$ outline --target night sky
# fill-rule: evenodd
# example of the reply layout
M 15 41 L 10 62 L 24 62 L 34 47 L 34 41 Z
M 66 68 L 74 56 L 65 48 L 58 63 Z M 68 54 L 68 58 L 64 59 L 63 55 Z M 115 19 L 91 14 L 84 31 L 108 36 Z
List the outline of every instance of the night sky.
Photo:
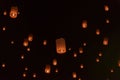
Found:
M 120 49 L 119 44 L 120 46 L 120 40 L 119 36 L 120 32 L 120 2 L 119 0 L 71 0 L 73 1 L 67 0 L 28 0 L 0 0 L 0 80 L 120 80 Z M 66 52 L 62 54 L 56 53 L 56 39 L 63 38 L 66 43 Z M 12 6 L 16 6 L 18 9 L 18 13 L 16 18 L 10 17 L 10 12 Z M 45 70 L 47 64 L 50 68 L 50 72 L 46 73 Z M 27 39 L 29 35 L 32 35 L 33 41 L 28 41 Z M 29 44 L 26 46 L 23 45 L 24 41 L 27 41 Z M 83 22 L 86 22 L 87 28 L 82 26 Z M 52 63 L 55 59 L 57 61 L 56 65 Z M 82 53 L 81 54 L 80 49 L 82 49 Z M 107 19 L 110 22 L 106 22 Z M 107 11 L 105 8 L 106 5 Z M 30 51 L 27 50 L 30 49 Z M 104 42 L 105 39 L 105 44 Z

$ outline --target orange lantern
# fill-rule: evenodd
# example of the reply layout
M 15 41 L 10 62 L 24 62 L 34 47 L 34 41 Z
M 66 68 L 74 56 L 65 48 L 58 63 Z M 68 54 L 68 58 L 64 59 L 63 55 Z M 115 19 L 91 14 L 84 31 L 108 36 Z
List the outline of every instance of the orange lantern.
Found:
M 82 24 L 82 28 L 87 28 L 87 21 L 85 20 L 83 20 Z
M 105 11 L 109 11 L 109 9 L 108 5 L 104 5 L 104 9 Z
M 30 34 L 28 36 L 28 40 L 30 43 L 33 39 L 33 36 L 34 35 Z
M 4 69 L 6 65 L 3 63 L 2 66 Z
M 44 40 L 43 43 L 44 46 L 47 45 L 47 40 Z
M 37 77 L 36 73 L 33 73 L 33 78 L 36 78 Z
M 108 45 L 108 38 L 104 38 L 103 43 L 103 45 Z
M 7 15 L 7 11 L 4 11 L 3 14 L 5 17 Z
M 81 46 L 79 49 L 79 53 L 82 54 L 83 52 L 83 48 Z
M 73 78 L 77 78 L 77 76 L 76 72 L 73 72 L 72 74 Z
M 57 64 L 57 59 L 53 59 L 53 65 L 56 66 Z
M 23 77 L 26 77 L 26 73 L 23 73 Z
M 118 67 L 120 67 L 120 59 L 118 62 Z
M 84 67 L 83 63 L 82 65 L 81 63 L 80 68 L 83 69 Z
M 109 19 L 106 19 L 106 22 L 107 24 L 111 22 L 110 21 Z
M 77 53 L 75 53 L 74 52 L 73 57 L 77 57 Z
M 58 38 L 60 39 L 56 39 L 56 51 L 58 54 L 62 54 L 66 53 L 66 44 L 64 38 Z
M 18 14 L 18 7 L 16 6 L 12 6 L 10 12 L 9 16 L 12 18 L 17 18 Z
M 96 62 L 99 62 L 100 61 L 99 58 L 96 58 Z
M 25 39 L 23 43 L 23 46 L 27 47 L 29 43 L 27 39 Z
M 96 29 L 96 35 L 100 35 L 100 30 L 98 29 Z
M 51 71 L 51 66 L 50 65 L 46 65 L 45 68 L 45 73 L 49 74 Z

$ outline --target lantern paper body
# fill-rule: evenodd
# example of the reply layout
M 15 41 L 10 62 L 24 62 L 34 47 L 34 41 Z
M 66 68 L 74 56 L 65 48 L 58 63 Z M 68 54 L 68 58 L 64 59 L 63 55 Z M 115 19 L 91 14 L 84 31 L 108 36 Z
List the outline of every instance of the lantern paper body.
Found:
M 18 14 L 18 8 L 16 7 L 11 7 L 10 14 L 8 15 L 12 18 L 17 18 Z
M 62 54 L 66 53 L 66 44 L 64 39 L 62 38 L 58 39 L 56 39 L 56 51 L 58 54 Z
M 85 20 L 83 20 L 82 24 L 82 28 L 87 28 L 87 21 Z
M 45 73 L 49 74 L 51 71 L 51 66 L 50 65 L 46 65 L 45 68 Z

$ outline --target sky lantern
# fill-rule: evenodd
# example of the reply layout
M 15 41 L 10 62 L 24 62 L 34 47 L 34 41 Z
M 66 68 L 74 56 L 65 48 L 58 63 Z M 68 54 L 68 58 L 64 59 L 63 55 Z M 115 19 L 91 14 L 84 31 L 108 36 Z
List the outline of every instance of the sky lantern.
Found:
M 23 73 L 23 77 L 26 77 L 26 73 Z
M 33 41 L 33 35 L 31 34 L 28 35 L 28 40 L 29 42 Z
M 109 11 L 109 6 L 108 5 L 104 5 L 104 9 L 105 11 Z
M 62 54 L 66 53 L 66 46 L 65 39 L 63 38 L 58 38 L 60 39 L 56 39 L 56 51 L 58 54 Z
M 108 45 L 108 38 L 104 38 L 103 41 L 103 45 Z
M 29 43 L 27 39 L 26 38 L 23 42 L 23 46 L 27 47 Z
M 111 22 L 110 21 L 109 19 L 106 19 L 106 22 L 107 24 Z
M 36 73 L 33 73 L 33 78 L 36 78 L 37 77 Z
M 102 56 L 102 52 L 99 52 L 98 56 L 99 55 L 100 58 Z
M 57 64 L 57 59 L 53 59 L 53 65 L 56 66 Z
M 120 67 L 120 59 L 118 62 L 118 67 Z
M 4 68 L 6 66 L 3 62 L 2 67 Z
M 43 43 L 44 46 L 47 45 L 47 40 L 44 40 Z
M 46 65 L 45 68 L 45 73 L 49 74 L 51 71 L 51 66 L 50 65 Z
M 9 16 L 12 18 L 17 18 L 18 14 L 18 7 L 16 6 L 12 6 L 10 10 Z
M 5 17 L 7 15 L 7 11 L 4 11 L 3 14 Z
M 98 58 L 96 58 L 96 62 L 100 62 L 100 59 Z
M 100 30 L 98 29 L 96 29 L 96 35 L 100 35 Z
M 77 57 L 77 53 L 74 52 L 73 55 L 73 57 Z
M 77 76 L 76 72 L 73 72 L 72 75 L 73 78 L 77 78 Z
M 87 22 L 88 21 L 84 20 L 82 22 L 82 28 L 87 28 L 88 24 L 87 26 Z
M 80 68 L 83 69 L 84 67 L 84 65 L 82 64 L 80 64 Z
M 82 54 L 83 52 L 83 48 L 81 46 L 79 49 L 79 53 Z

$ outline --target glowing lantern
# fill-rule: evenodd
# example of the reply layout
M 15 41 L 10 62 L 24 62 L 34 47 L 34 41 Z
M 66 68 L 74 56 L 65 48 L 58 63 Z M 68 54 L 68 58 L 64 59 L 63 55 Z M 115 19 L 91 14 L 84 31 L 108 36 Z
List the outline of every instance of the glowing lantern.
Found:
M 28 46 L 27 51 L 30 51 L 30 48 Z
M 28 40 L 30 43 L 33 39 L 33 36 L 34 35 L 30 34 L 28 36 Z
M 113 73 L 114 71 L 115 70 L 111 69 L 110 72 Z
M 44 46 L 47 45 L 47 40 L 44 40 L 43 43 Z
M 82 65 L 81 63 L 80 68 L 83 69 L 84 67 L 83 63 Z
M 21 59 L 24 59 L 24 55 L 21 55 Z
M 96 29 L 96 35 L 100 35 L 100 30 L 98 29 Z
M 27 47 L 29 43 L 27 39 L 25 39 L 23 43 L 23 46 Z
M 107 24 L 110 23 L 109 19 L 106 19 L 106 22 Z
M 46 65 L 45 68 L 45 73 L 49 74 L 51 71 L 51 66 L 50 65 Z
M 120 67 L 120 59 L 118 62 L 118 67 Z
M 5 17 L 7 15 L 7 11 L 4 11 L 3 14 Z
M 101 57 L 102 55 L 101 51 L 98 55 Z
M 56 66 L 57 64 L 57 60 L 55 59 L 53 59 L 53 65 Z
M 84 46 L 88 45 L 84 42 L 83 45 Z
M 82 80 L 80 77 L 78 80 Z
M 14 41 L 11 41 L 11 44 L 14 44 Z
M 18 7 L 14 6 L 12 7 L 11 8 L 9 16 L 12 18 L 17 18 L 18 14 Z
M 4 32 L 6 29 L 5 25 L 2 29 Z
M 36 78 L 36 73 L 33 73 L 33 78 Z
M 69 52 L 71 49 L 72 48 L 68 48 Z
M 109 11 L 109 9 L 108 5 L 105 5 L 104 8 L 105 11 Z
M 55 69 L 55 72 L 58 73 L 58 69 Z
M 77 78 L 77 76 L 76 72 L 73 72 L 72 74 L 73 78 Z
M 82 54 L 83 52 L 83 48 L 81 46 L 79 49 L 79 53 Z
M 28 67 L 25 67 L 25 71 L 29 70 L 28 69 Z
M 74 52 L 73 57 L 77 57 L 77 53 L 75 53 Z
M 104 38 L 103 43 L 103 45 L 108 45 L 108 38 Z
M 58 38 L 60 39 L 56 39 L 56 49 L 57 53 L 62 54 L 66 53 L 66 44 L 64 39 L 62 38 Z
M 100 61 L 99 58 L 96 58 L 96 62 L 99 62 Z
M 23 73 L 23 77 L 26 77 L 26 73 Z
M 2 66 L 4 69 L 6 65 L 3 63 Z
M 85 20 L 83 20 L 82 24 L 82 28 L 87 28 L 87 21 Z

